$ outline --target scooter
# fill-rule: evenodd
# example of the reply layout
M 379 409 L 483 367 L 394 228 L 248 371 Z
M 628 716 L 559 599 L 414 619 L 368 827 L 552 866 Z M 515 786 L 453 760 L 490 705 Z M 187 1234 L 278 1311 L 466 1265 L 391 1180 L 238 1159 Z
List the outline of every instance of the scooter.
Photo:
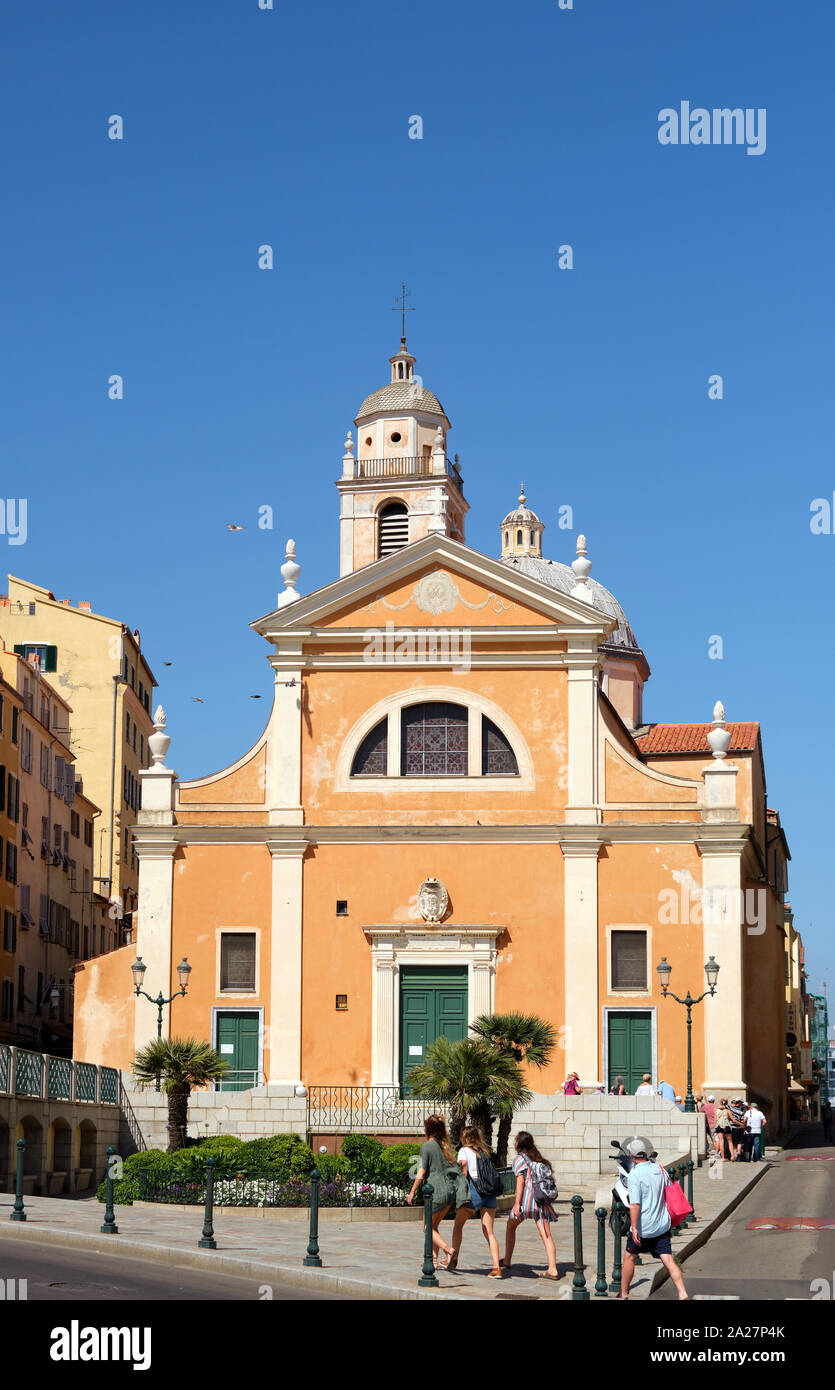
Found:
M 626 1236 L 629 1230 L 630 1222 L 629 1199 L 627 1181 L 628 1174 L 634 1166 L 635 1161 L 626 1151 L 626 1146 L 636 1138 L 646 1145 L 647 1156 L 652 1162 L 658 1156 L 650 1141 L 643 1136 L 631 1135 L 622 1141 L 616 1140 L 610 1141 L 612 1147 L 617 1150 L 618 1175 L 611 1192 L 611 1208 L 609 1220 L 610 1230 L 615 1234 Z

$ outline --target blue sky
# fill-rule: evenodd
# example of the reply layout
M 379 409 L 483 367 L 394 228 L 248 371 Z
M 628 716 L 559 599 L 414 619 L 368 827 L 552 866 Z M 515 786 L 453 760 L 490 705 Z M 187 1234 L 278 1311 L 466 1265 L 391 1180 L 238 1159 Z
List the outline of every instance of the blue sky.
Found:
M 0 417 L 5 496 L 29 498 L 28 543 L 6 549 L 6 568 L 139 627 L 169 715 L 173 762 L 182 776 L 198 776 L 238 756 L 261 730 L 271 683 L 265 646 L 247 624 L 274 605 L 286 536 L 296 537 L 304 593 L 337 575 L 337 491 L 344 433 L 364 395 L 385 381 L 400 327 L 390 308 L 402 278 L 413 290 L 408 339 L 422 377 L 448 410 L 469 500 L 468 543 L 491 554 L 521 478 L 546 525 L 545 553 L 568 561 L 577 529 L 586 532 L 595 575 L 621 599 L 653 669 L 644 707 L 648 720 L 704 720 L 721 697 L 730 718 L 762 721 L 770 803 L 780 809 L 793 854 L 791 896 L 817 988 L 835 969 L 830 932 L 831 602 L 835 536 L 810 534 L 810 501 L 832 495 L 831 57 L 835 28 L 831 4 L 746 0 L 688 6 L 645 0 L 579 0 L 566 12 L 554 0 L 404 4 L 283 1 L 263 12 L 255 0 L 27 5 L 15 0 L 2 14 L 6 403 Z M 767 108 L 767 152 L 754 158 L 741 147 L 661 147 L 657 112 L 680 105 Z M 559 505 L 574 507 L 575 533 L 556 530 Z M 575 270 L 557 270 L 557 247 L 574 246 Z M 274 246 L 275 270 L 258 270 L 257 247 Z M 124 400 L 107 399 L 110 374 L 124 376 Z M 106 138 L 110 115 L 124 117 L 124 141 Z M 724 400 L 708 400 L 710 374 L 723 374 Z M 257 529 L 257 508 L 274 507 L 274 530 Z M 708 638 L 723 637 L 724 659 L 708 660 Z M 412 114 L 423 116 L 423 140 L 407 138 Z

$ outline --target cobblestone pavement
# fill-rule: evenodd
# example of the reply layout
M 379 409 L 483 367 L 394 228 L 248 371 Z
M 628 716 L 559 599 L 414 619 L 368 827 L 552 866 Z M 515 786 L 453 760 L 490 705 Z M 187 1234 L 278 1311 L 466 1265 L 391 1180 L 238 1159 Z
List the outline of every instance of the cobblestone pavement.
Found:
M 338 1291 L 358 1298 L 401 1299 L 421 1298 L 511 1300 L 571 1298 L 574 1269 L 573 1223 L 568 1192 L 556 1204 L 560 1217 L 554 1229 L 559 1275 L 557 1283 L 537 1276 L 546 1266 L 542 1244 L 533 1224 L 525 1221 L 518 1231 L 512 1274 L 500 1281 L 486 1278 L 490 1263 L 486 1244 L 475 1219 L 465 1227 L 459 1270 L 454 1273 L 438 1272 L 439 1291 L 419 1289 L 423 1253 L 421 1220 L 354 1222 L 323 1212 L 319 1233 L 322 1269 L 303 1268 L 308 1236 L 306 1213 L 299 1220 L 265 1211 L 215 1210 L 216 1252 L 198 1249 L 203 1219 L 202 1208 L 140 1205 L 116 1207 L 119 1235 L 101 1234 L 104 1208 L 94 1197 L 58 1198 L 26 1197 L 26 1223 L 9 1221 L 14 1195 L 3 1192 L 0 1196 L 0 1243 L 5 1236 L 115 1253 L 117 1246 L 123 1254 L 159 1263 L 225 1272 L 253 1279 L 253 1300 L 271 1279 Z M 694 1201 L 699 1220 L 685 1232 L 674 1235 L 673 1249 L 678 1256 L 704 1242 L 710 1231 L 764 1172 L 766 1164 L 725 1164 L 713 1178 L 704 1165 L 695 1176 Z M 602 1178 L 599 1190 L 580 1191 L 585 1200 L 583 1223 L 585 1275 L 591 1300 L 601 1303 L 617 1299 L 596 1297 L 597 1223 L 593 1214 L 597 1195 L 604 1196 L 610 1186 Z M 630 1298 L 647 1298 L 660 1267 L 657 1261 L 647 1261 L 636 1270 Z M 614 1242 L 606 1224 L 606 1278 L 611 1281 Z M 503 1252 L 506 1217 L 499 1215 L 495 1228 Z M 448 1240 L 452 1222 L 442 1223 L 442 1230 Z

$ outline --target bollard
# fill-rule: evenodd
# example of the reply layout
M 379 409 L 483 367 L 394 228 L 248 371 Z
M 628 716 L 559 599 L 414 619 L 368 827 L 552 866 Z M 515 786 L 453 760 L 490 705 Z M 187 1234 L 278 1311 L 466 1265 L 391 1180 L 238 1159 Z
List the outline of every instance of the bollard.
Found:
M 10 1217 L 11 1221 L 25 1222 L 27 1219 L 24 1208 L 23 1195 L 23 1175 L 25 1140 L 20 1138 L 17 1142 L 18 1155 L 17 1160 L 15 1195 L 14 1207 Z
M 107 1162 L 105 1190 L 105 1208 L 104 1221 L 100 1229 L 103 1234 L 118 1234 L 118 1229 L 115 1220 L 113 1197 L 114 1193 L 114 1182 L 112 1174 L 112 1162 L 115 1151 L 111 1145 L 106 1151 Z
M 434 1189 L 430 1183 L 423 1182 L 422 1198 L 424 1205 L 424 1256 L 421 1277 L 418 1282 L 418 1287 L 440 1287 L 435 1272 L 433 1256 L 432 1198 Z
M 207 1162 L 205 1213 L 202 1236 L 198 1243 L 200 1248 L 215 1249 L 217 1248 L 213 1230 L 213 1206 L 215 1171 L 217 1160 L 217 1155 L 210 1155 Z
M 605 1223 L 608 1211 L 603 1207 L 598 1207 L 595 1212 L 598 1223 L 597 1257 L 597 1274 L 595 1284 L 595 1297 L 608 1297 L 608 1290 L 605 1267 Z
M 609 1291 L 620 1295 L 622 1274 L 622 1248 L 623 1236 L 621 1232 L 620 1213 L 624 1208 L 619 1199 L 614 1198 L 613 1213 L 616 1219 L 613 1233 L 614 1239 L 614 1257 Z
M 687 1224 L 694 1224 L 697 1219 L 695 1214 L 694 1201 L 693 1177 L 695 1165 L 691 1157 L 687 1162 L 686 1166 L 687 1170 L 687 1198 L 692 1210 L 687 1219 Z
M 582 1196 L 576 1195 L 571 1198 L 574 1221 L 574 1274 L 572 1282 L 572 1300 L 588 1300 L 590 1296 L 587 1290 L 584 1273 L 582 1221 L 583 1201 Z
M 303 1261 L 303 1266 L 314 1267 L 323 1267 L 319 1252 L 318 1231 L 319 1185 L 321 1175 L 315 1166 L 310 1173 L 310 1218 L 309 1241 L 306 1255 Z

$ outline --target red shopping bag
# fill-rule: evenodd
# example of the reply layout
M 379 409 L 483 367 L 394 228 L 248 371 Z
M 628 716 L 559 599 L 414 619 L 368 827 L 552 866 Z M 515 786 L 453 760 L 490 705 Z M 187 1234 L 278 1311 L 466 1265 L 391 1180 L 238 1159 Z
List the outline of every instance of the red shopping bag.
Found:
M 665 1198 L 667 1209 L 671 1219 L 671 1223 L 673 1227 L 680 1225 L 692 1211 L 691 1207 L 679 1182 L 675 1181 L 667 1184 L 665 1188 Z

